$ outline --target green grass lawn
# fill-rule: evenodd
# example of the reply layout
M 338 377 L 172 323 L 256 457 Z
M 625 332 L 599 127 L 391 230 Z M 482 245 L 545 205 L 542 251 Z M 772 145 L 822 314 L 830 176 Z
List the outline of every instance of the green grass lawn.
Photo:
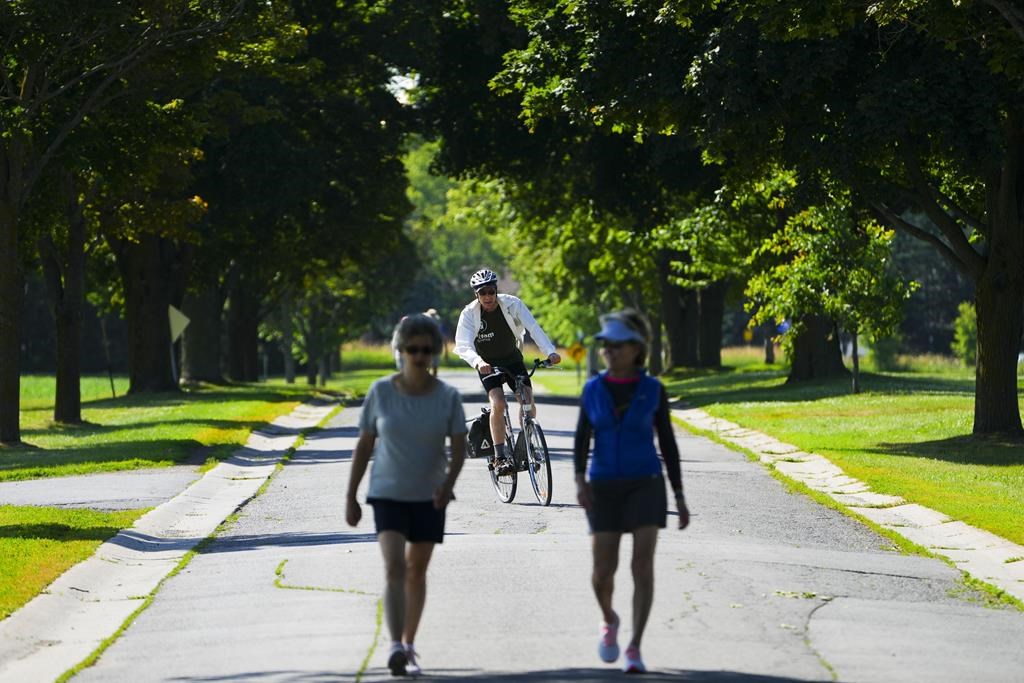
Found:
M 729 372 L 673 373 L 662 378 L 671 394 L 716 416 L 769 434 L 808 452 L 819 453 L 878 492 L 900 496 L 1019 543 L 1024 542 L 1024 444 L 995 438 L 972 438 L 974 370 L 933 364 L 899 373 L 863 373 L 861 394 L 851 394 L 849 379 L 785 386 L 786 370 L 740 359 Z M 1024 374 L 1019 384 L 1024 398 Z
M 100 544 L 114 535 L 121 529 L 130 526 L 145 510 L 102 512 L 59 508 L 0 506 L 0 619 L 5 618 L 36 595 L 67 569 L 90 556 Z
M 0 449 L 0 481 L 163 466 L 186 462 L 204 462 L 211 458 L 220 459 L 244 443 L 253 429 L 289 412 L 302 400 L 313 393 L 308 387 L 281 383 L 199 387 L 189 391 L 126 396 L 119 391 L 119 398 L 111 398 L 108 378 L 88 378 L 82 383 L 84 424 L 76 426 L 59 425 L 52 422 L 53 381 L 51 377 L 22 377 L 23 396 L 21 423 L 23 446 Z

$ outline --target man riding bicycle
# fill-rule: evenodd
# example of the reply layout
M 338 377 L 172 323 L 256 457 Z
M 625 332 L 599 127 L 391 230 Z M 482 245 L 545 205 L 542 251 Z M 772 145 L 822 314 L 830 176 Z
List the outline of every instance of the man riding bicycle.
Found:
M 506 445 L 503 415 L 506 407 L 503 385 L 511 380 L 503 376 L 493 376 L 495 365 L 517 375 L 527 375 L 521 348 L 526 330 L 552 365 L 561 362 L 560 356 L 527 307 L 518 297 L 497 292 L 498 276 L 490 269 L 482 269 L 472 275 L 469 282 L 477 297 L 462 310 L 457 325 L 454 350 L 457 355 L 477 370 L 491 407 L 489 422 L 496 456 L 491 464 L 497 473 L 504 473 L 513 468 L 511 445 Z M 524 379 L 530 408 L 536 415 L 530 380 Z

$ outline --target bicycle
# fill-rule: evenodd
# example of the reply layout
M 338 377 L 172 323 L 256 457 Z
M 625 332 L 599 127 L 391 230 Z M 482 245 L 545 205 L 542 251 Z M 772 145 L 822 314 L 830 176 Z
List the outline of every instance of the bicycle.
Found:
M 514 395 L 520 405 L 520 430 L 517 438 L 514 432 L 508 408 L 508 400 L 505 405 L 504 420 L 506 435 L 506 444 L 514 444 L 512 451 L 513 467 L 508 471 L 498 472 L 491 462 L 488 468 L 491 480 L 499 499 L 509 504 L 516 496 L 518 472 L 529 471 L 533 491 L 542 506 L 550 505 L 552 494 L 552 476 L 549 454 L 543 430 L 531 411 L 532 403 L 526 401 L 526 385 L 523 380 L 530 377 L 541 367 L 552 367 L 548 360 L 535 359 L 531 370 L 525 375 L 514 375 L 504 368 L 494 366 L 493 376 L 503 375 L 511 380 Z M 480 410 L 489 419 L 490 407 Z

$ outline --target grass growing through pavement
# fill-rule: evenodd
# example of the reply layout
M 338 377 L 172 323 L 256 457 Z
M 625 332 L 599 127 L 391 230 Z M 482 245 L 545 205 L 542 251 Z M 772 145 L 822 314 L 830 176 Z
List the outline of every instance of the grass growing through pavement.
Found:
M 145 510 L 106 512 L 57 508 L 0 506 L 0 619 L 5 618 L 33 597 L 71 566 L 90 556 L 101 543 L 116 534 L 120 529 L 130 526 Z
M 726 371 L 686 371 L 669 373 L 661 378 L 671 395 L 734 423 L 763 432 L 831 460 L 851 476 L 867 482 L 875 492 L 897 495 L 1024 545 L 1024 442 L 970 436 L 973 419 L 974 371 L 938 357 L 901 358 L 902 372 L 863 372 L 861 395 L 851 395 L 849 378 L 785 386 L 786 370 L 780 365 L 765 365 L 759 349 L 726 349 L 723 354 Z M 538 373 L 539 381 L 553 393 L 576 395 L 575 373 Z M 1024 374 L 1020 374 L 1018 384 L 1024 398 Z

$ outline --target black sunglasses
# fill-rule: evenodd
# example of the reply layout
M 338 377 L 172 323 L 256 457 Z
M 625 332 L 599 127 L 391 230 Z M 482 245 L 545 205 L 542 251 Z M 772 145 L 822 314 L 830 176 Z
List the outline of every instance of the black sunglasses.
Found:
M 602 347 L 605 349 L 617 350 L 622 348 L 627 342 L 614 342 L 604 341 Z
M 421 346 L 411 345 L 404 348 L 405 352 L 410 355 L 424 354 L 431 355 L 435 352 L 432 346 Z
M 496 289 L 492 288 L 485 288 L 477 291 L 477 296 L 492 296 L 496 295 Z

